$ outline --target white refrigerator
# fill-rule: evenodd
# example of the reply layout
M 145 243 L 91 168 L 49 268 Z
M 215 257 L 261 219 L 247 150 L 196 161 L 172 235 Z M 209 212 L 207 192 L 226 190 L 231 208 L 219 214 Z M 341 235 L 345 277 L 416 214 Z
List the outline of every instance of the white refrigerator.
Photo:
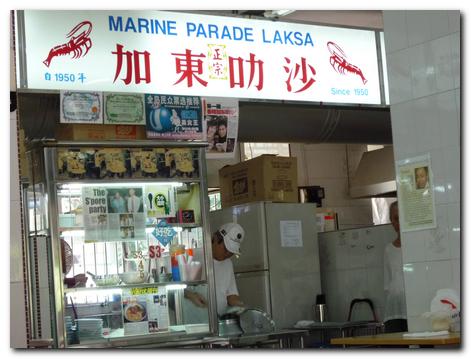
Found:
M 309 203 L 288 203 L 254 202 L 230 207 L 210 213 L 210 226 L 213 233 L 221 225 L 228 222 L 237 222 L 245 229 L 245 238 L 241 245 L 241 254 L 239 258 L 232 257 L 236 280 L 240 296 L 247 307 L 260 309 L 270 314 L 275 322 L 277 329 L 290 328 L 299 320 L 312 320 L 316 295 L 321 293 L 320 269 L 317 232 L 316 227 L 315 204 Z

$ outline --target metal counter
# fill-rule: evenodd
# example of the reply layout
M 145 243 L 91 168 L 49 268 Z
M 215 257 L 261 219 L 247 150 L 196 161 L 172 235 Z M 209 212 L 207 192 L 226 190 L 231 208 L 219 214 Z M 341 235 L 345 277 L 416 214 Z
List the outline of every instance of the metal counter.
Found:
M 70 348 L 157 348 L 239 348 L 245 347 L 258 348 L 275 348 L 279 349 L 294 348 L 304 348 L 304 337 L 308 334 L 308 330 L 302 330 L 298 329 L 294 330 L 289 329 L 272 332 L 273 333 L 244 334 L 233 336 L 207 336 L 207 334 L 183 335 L 179 338 L 168 338 L 165 342 L 165 337 L 159 336 L 159 342 L 148 343 L 148 336 L 133 336 L 129 338 L 121 338 L 117 340 L 103 341 L 98 341 L 95 343 L 88 343 L 81 345 L 74 345 Z

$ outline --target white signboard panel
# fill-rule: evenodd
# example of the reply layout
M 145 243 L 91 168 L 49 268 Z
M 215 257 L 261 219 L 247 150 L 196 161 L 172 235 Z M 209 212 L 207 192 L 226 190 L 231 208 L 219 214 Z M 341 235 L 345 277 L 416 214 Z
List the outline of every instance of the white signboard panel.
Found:
M 24 11 L 27 88 L 140 93 L 157 93 L 205 96 L 363 104 L 381 104 L 375 36 L 374 31 L 246 19 L 154 11 L 29 11 Z

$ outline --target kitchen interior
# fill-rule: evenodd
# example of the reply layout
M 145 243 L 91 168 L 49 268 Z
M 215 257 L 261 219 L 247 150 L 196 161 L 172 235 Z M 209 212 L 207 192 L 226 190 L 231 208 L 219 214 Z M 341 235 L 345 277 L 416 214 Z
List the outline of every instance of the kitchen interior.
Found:
M 254 236 L 246 238 L 264 238 L 267 248 L 260 247 L 259 239 L 255 244 L 243 242 L 242 249 L 247 255 L 233 260 L 240 295 L 249 306 L 261 308 L 272 316 L 276 324 L 283 328 L 307 325 L 312 327 L 307 346 L 328 346 L 330 337 L 352 333 L 353 323 L 357 325 L 355 334 L 372 334 L 381 332 L 384 307 L 383 260 L 385 246 L 396 238 L 389 217 L 389 204 L 396 200 L 395 170 L 389 112 L 385 109 L 327 109 L 289 105 L 242 103 L 241 108 L 240 133 L 242 158 L 268 153 L 296 157 L 297 167 L 298 198 L 299 204 L 256 202 L 223 206 L 222 210 L 210 212 L 212 229 L 233 218 Z M 303 248 L 290 248 L 290 256 L 285 256 L 280 243 L 279 223 L 280 219 L 303 221 Z M 208 160 L 208 186 L 216 188 L 221 186 L 221 161 Z M 267 121 L 276 119 L 281 124 L 285 118 L 295 119 L 299 125 L 287 127 L 280 131 L 269 126 Z M 324 143 L 305 143 L 305 137 L 319 136 L 318 128 L 330 128 L 329 138 L 324 137 Z M 323 322 L 330 322 L 314 329 L 311 321 L 319 322 L 320 318 L 315 305 L 323 303 L 327 309 Z M 255 132 L 263 143 L 248 143 Z M 355 298 L 364 300 L 355 304 L 350 314 L 350 306 Z M 260 258 L 267 262 L 265 267 L 260 268 Z M 286 309 L 286 303 L 291 303 L 290 309 Z M 356 118 L 360 124 L 355 126 Z

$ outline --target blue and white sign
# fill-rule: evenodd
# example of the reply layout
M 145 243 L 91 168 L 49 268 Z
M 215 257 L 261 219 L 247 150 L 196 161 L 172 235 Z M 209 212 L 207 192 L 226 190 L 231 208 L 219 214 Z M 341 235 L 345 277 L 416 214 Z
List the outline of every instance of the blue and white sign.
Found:
M 160 220 L 153 231 L 152 230 L 152 235 L 165 247 L 169 243 L 171 242 L 174 237 L 177 233 L 165 220 Z
M 68 11 L 26 10 L 24 14 L 25 47 L 27 51 L 25 72 L 21 77 L 25 82 L 21 86 L 32 89 L 56 89 L 218 97 L 289 100 L 335 103 L 381 104 L 377 49 L 374 31 L 282 22 L 155 11 L 118 11 L 114 10 Z

